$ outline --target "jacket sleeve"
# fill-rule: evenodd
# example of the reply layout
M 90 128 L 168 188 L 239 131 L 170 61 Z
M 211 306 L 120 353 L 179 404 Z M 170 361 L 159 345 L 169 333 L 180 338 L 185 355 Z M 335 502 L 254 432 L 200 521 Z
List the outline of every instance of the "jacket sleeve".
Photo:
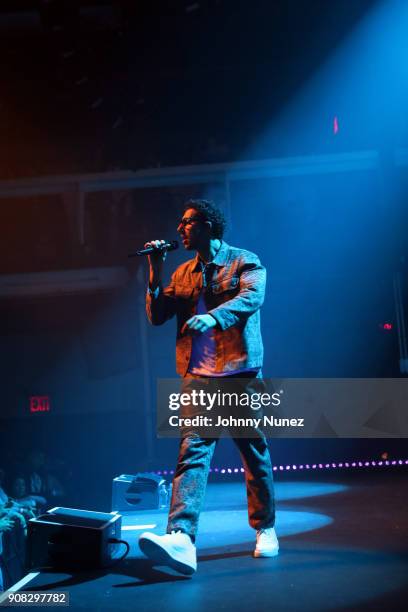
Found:
M 163 289 L 161 285 L 159 285 L 157 295 L 153 292 L 147 291 L 146 298 L 146 311 L 148 319 L 152 325 L 161 325 L 174 316 L 176 312 L 175 280 L 175 273 L 173 273 L 169 285 Z
M 209 310 L 208 314 L 212 315 L 216 320 L 220 329 L 225 330 L 240 323 L 245 323 L 246 319 L 260 308 L 264 301 L 266 280 L 266 270 L 257 257 L 253 255 L 250 261 L 244 261 L 239 271 L 240 287 L 238 294 L 231 299 L 213 309 Z

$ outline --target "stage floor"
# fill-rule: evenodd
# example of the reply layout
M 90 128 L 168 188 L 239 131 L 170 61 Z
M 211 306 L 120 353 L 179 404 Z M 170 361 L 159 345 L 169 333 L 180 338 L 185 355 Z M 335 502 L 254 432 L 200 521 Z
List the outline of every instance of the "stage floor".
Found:
M 160 606 L 167 612 L 235 610 L 274 611 L 380 610 L 384 611 L 407 610 L 408 591 L 408 473 L 391 469 L 387 471 L 333 472 L 316 475 L 309 473 L 300 480 L 286 480 L 279 474 L 276 482 L 277 512 L 276 530 L 280 541 L 280 555 L 271 559 L 254 559 L 252 555 L 255 532 L 248 526 L 244 482 L 228 482 L 209 484 L 197 542 L 199 562 L 197 573 L 189 579 L 163 567 L 153 567 L 138 551 L 137 539 L 144 525 L 155 525 L 150 529 L 160 534 L 165 530 L 166 512 L 140 512 L 124 517 L 122 537 L 130 543 L 131 549 L 128 558 L 112 569 L 75 575 L 46 572 L 30 576 L 22 590 L 70 591 L 70 609 L 156 611 Z

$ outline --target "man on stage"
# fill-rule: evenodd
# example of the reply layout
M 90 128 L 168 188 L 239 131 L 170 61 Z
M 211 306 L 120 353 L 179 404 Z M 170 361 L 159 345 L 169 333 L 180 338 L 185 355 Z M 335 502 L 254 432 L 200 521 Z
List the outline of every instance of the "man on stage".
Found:
M 183 389 L 196 382 L 218 386 L 227 380 L 246 385 L 249 391 L 252 383 L 262 379 L 263 348 L 260 327 L 260 308 L 264 300 L 266 272 L 256 255 L 248 251 L 230 246 L 222 240 L 225 228 L 224 214 L 211 202 L 206 200 L 191 200 L 184 206 L 184 213 L 177 229 L 186 250 L 196 251 L 196 256 L 178 267 L 166 288 L 162 289 L 162 271 L 165 254 L 160 248 L 164 241 L 154 240 L 145 245 L 157 249 L 149 257 L 150 272 L 146 306 L 149 319 L 153 325 L 161 325 L 176 314 L 177 321 L 176 359 L 177 371 L 182 378 Z M 217 442 L 217 436 L 205 437 L 191 427 L 182 427 L 180 449 L 174 480 L 166 534 L 162 536 L 146 532 L 140 536 L 139 543 L 141 550 L 156 563 L 165 564 L 187 575 L 193 574 L 197 566 L 195 541 L 200 511 L 203 503 L 211 459 Z M 261 430 L 253 428 L 249 437 L 233 437 L 241 455 L 245 472 L 247 492 L 249 523 L 256 531 L 255 557 L 272 557 L 278 554 L 279 547 L 274 528 L 275 518 L 274 492 L 271 463 L 266 439 Z

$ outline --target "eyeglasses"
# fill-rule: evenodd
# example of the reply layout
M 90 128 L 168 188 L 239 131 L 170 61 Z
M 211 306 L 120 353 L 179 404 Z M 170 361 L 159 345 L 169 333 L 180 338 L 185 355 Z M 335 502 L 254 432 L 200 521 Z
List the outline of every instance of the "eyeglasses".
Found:
M 195 221 L 200 219 L 201 218 L 197 216 L 194 216 L 190 217 L 186 217 L 181 219 L 179 223 L 179 226 L 185 227 Z

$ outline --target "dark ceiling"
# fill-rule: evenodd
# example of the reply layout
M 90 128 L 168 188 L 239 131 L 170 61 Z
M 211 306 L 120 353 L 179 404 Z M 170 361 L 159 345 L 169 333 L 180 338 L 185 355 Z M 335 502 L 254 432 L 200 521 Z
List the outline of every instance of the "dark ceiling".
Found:
M 278 112 L 341 41 L 351 28 L 375 2 L 371 0 L 308 0 L 201 0 L 146 1 L 84 2 L 69 0 L 44 0 L 35 2 L 2 2 L 0 9 L 0 49 L 3 66 L 0 99 L 0 135 L 3 146 L 0 155 L 0 179 L 77 172 L 104 171 L 115 168 L 132 168 L 234 160 L 242 157 L 248 146 L 274 114 Z M 277 142 L 263 156 L 282 155 Z

